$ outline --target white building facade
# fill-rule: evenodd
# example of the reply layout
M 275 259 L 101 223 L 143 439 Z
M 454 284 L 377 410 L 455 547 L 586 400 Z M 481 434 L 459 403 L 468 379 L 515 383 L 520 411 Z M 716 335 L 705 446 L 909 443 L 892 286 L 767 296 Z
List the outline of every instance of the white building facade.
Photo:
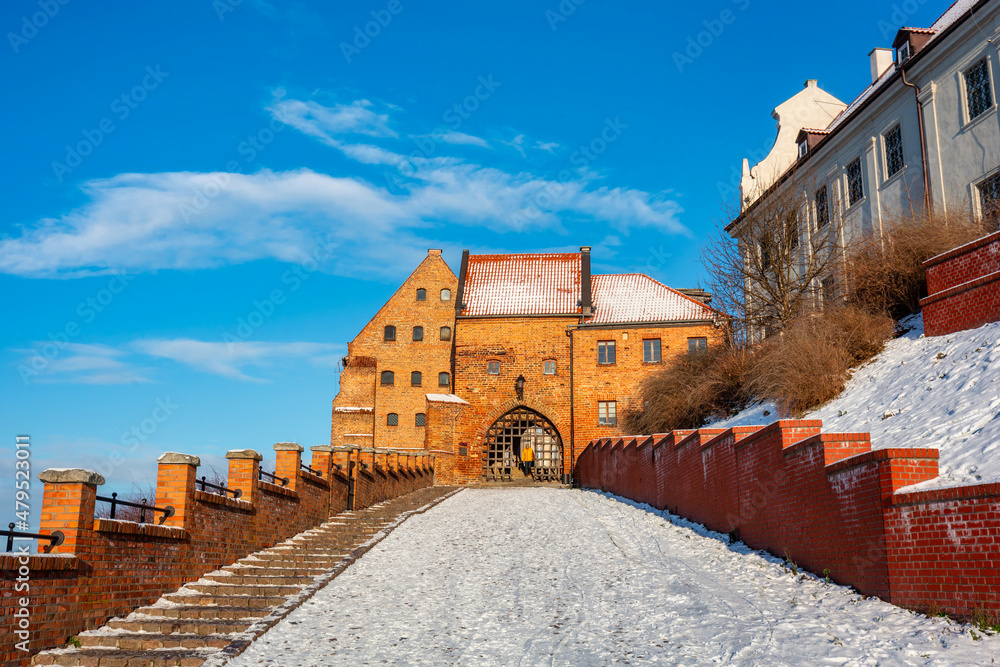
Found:
M 833 224 L 844 246 L 862 234 L 881 234 L 892 217 L 929 210 L 936 212 L 967 212 L 980 219 L 997 219 L 1000 208 L 1000 115 L 997 108 L 997 83 L 1000 72 L 1000 0 L 958 0 L 929 28 L 901 27 L 891 48 L 875 48 L 869 55 L 873 83 L 850 104 L 844 104 L 809 81 L 803 91 L 776 108 L 773 114 L 779 123 L 777 140 L 770 154 L 752 169 L 744 159 L 741 187 L 741 215 L 726 228 L 748 253 L 757 247 L 744 220 L 747 210 L 779 192 L 801 194 L 803 209 L 798 232 L 803 238 L 798 247 L 808 252 L 810 235 Z M 831 274 L 815 292 L 829 296 L 836 277 Z

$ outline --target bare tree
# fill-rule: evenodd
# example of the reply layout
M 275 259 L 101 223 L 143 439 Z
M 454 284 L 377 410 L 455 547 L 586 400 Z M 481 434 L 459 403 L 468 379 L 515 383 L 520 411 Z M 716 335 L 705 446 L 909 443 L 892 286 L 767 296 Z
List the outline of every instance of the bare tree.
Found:
M 825 187 L 815 191 L 788 182 L 777 186 L 746 207 L 734 206 L 726 212 L 724 224 L 719 224 L 703 250 L 702 261 L 718 308 L 733 318 L 733 335 L 739 340 L 754 340 L 762 334 L 778 331 L 799 314 L 817 308 L 825 290 L 829 299 L 832 285 L 830 280 L 843 258 L 843 249 L 838 226 L 831 213 L 837 209 Z

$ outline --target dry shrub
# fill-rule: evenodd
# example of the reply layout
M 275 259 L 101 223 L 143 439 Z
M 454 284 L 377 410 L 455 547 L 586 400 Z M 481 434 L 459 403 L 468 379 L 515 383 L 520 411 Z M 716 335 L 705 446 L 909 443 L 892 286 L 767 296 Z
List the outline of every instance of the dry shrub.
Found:
M 750 372 L 748 391 L 758 398 L 774 401 L 783 416 L 798 416 L 835 398 L 843 389 L 852 367 L 878 354 L 894 333 L 894 324 L 891 318 L 866 312 L 858 308 L 843 307 L 797 318 L 779 334 L 761 344 Z
M 677 429 L 701 427 L 709 418 L 730 416 L 743 409 L 750 400 L 746 392 L 746 377 L 751 364 L 752 351 L 723 345 L 711 347 L 704 353 L 682 357 L 658 372 L 646 377 L 639 387 L 639 395 L 644 409 L 623 413 L 622 427 L 630 433 L 659 433 Z
M 883 313 L 898 319 L 920 311 L 919 300 L 927 295 L 926 274 L 922 265 L 923 261 L 980 237 L 989 231 L 983 223 L 966 214 L 901 215 L 882 224 L 887 231 L 882 236 L 870 235 L 854 242 L 848 255 L 849 277 L 848 301 L 873 313 Z

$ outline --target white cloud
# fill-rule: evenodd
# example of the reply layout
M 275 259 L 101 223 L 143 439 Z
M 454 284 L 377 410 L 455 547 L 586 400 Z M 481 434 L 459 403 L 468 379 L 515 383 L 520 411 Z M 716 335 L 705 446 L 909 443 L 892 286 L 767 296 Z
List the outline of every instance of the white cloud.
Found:
M 64 383 L 101 385 L 108 384 L 129 384 L 149 382 L 149 368 L 135 367 L 126 361 L 127 353 L 109 346 L 68 343 L 57 344 L 50 342 L 35 342 L 33 349 L 13 349 L 23 355 L 18 371 L 25 380 L 48 384 Z
M 253 174 L 180 172 L 119 175 L 82 184 L 89 202 L 59 217 L 43 219 L 25 229 L 19 237 L 0 239 L 0 272 L 29 277 L 73 277 L 125 271 L 136 272 L 170 269 L 201 269 L 265 259 L 303 264 L 314 254 L 319 239 L 331 239 L 337 248 L 321 268 L 337 275 L 395 277 L 419 261 L 427 247 L 441 246 L 441 227 L 459 225 L 503 233 L 548 230 L 603 235 L 610 228 L 626 236 L 632 230 L 650 230 L 668 234 L 688 234 L 678 219 L 681 207 L 663 193 L 599 186 L 595 171 L 565 169 L 558 180 L 524 171 L 515 172 L 450 157 L 408 158 L 373 141 L 395 138 L 387 113 L 374 111 L 374 104 L 366 100 L 326 107 L 312 101 L 277 98 L 269 108 L 275 117 L 343 153 L 347 158 L 382 171 L 376 183 L 359 177 L 334 176 L 303 169 L 279 172 L 263 170 Z M 446 134 L 452 143 L 479 145 L 480 138 L 456 132 Z M 524 134 L 508 143 L 523 152 Z
M 149 356 L 169 359 L 208 373 L 245 381 L 262 382 L 267 380 L 245 374 L 242 369 L 247 366 L 267 366 L 282 360 L 299 359 L 319 359 L 324 365 L 328 364 L 332 352 L 342 350 L 342 346 L 322 343 L 300 342 L 279 343 L 271 342 L 211 342 L 188 339 L 152 339 L 136 341 L 132 344 L 133 348 Z
M 457 145 L 471 145 L 488 148 L 490 144 L 483 138 L 456 131 L 444 131 L 432 135 L 434 139 L 446 143 Z

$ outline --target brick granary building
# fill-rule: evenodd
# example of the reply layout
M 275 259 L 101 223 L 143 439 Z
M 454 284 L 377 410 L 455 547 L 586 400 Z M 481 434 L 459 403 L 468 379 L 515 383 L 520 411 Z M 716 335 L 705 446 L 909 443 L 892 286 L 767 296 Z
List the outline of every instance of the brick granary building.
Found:
M 622 412 L 633 407 L 639 381 L 679 355 L 697 353 L 722 340 L 724 332 L 719 315 L 706 304 L 711 298 L 699 290 L 674 290 L 643 274 L 591 275 L 589 246 L 576 253 L 471 255 L 465 250 L 458 277 L 434 249 L 349 345 L 333 408 L 331 444 L 430 451 L 437 455 L 437 480 L 446 484 L 519 479 L 521 447 L 530 443 L 535 452 L 535 477 L 566 480 L 572 474 L 576 454 L 593 439 L 623 435 L 617 425 Z

